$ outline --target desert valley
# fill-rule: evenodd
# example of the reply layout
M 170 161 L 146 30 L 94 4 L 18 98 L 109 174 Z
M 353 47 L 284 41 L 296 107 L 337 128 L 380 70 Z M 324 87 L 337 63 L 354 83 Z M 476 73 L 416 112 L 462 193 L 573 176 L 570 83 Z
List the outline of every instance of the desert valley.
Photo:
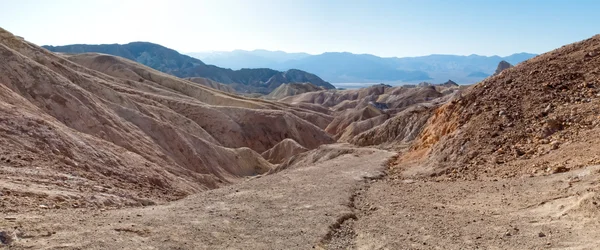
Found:
M 106 45 L 39 46 L 0 27 L 0 249 L 597 249 L 600 246 L 600 34 L 537 56 L 523 53 L 511 58 L 489 57 L 481 68 L 449 72 L 438 68 L 430 78 L 427 72 L 389 67 L 372 79 L 346 72 L 358 72 L 358 65 L 330 71 L 308 64 L 324 56 L 304 57 L 288 64 L 314 69 L 332 79 L 366 79 L 369 80 L 387 78 L 416 81 L 396 86 L 378 84 L 358 89 L 338 89 L 318 73 L 299 69 L 241 68 L 239 70 L 215 66 L 160 45 L 146 42 Z M 460 79 L 477 79 L 477 82 L 434 81 L 440 77 L 462 74 Z M 489 61 L 494 60 L 495 72 L 476 73 L 483 69 L 490 71 Z

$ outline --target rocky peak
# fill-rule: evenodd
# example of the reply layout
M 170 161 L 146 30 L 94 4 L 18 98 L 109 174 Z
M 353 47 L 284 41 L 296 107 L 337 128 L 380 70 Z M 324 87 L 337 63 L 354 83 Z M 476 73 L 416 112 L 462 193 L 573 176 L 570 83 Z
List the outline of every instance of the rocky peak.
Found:
M 494 74 L 494 75 L 498 75 L 499 74 L 503 71 L 509 68 L 511 68 L 514 66 L 509 63 L 503 60 L 498 64 L 498 65 L 496 70 Z
M 460 86 L 457 83 L 451 80 L 448 80 L 448 81 L 442 84 L 439 85 L 441 86 L 449 87 Z

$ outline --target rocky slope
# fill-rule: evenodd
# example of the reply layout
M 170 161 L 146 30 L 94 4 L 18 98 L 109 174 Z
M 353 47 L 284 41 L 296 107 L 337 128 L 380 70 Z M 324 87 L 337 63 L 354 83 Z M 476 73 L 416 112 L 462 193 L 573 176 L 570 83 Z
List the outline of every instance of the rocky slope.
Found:
M 484 175 L 503 176 L 507 177 L 522 174 L 537 175 L 547 173 L 567 171 L 571 169 L 599 163 L 600 149 L 596 146 L 600 141 L 600 111 L 597 106 L 600 102 L 600 36 L 595 36 L 589 39 L 562 47 L 505 70 L 499 75 L 489 78 L 467 90 L 458 98 L 437 109 L 425 127 L 406 159 L 422 156 L 421 168 L 432 174 L 441 174 L 445 173 L 462 178 L 474 178 Z
M 205 64 L 200 60 L 181 54 L 176 51 L 156 44 L 145 42 L 135 42 L 126 44 L 115 44 L 89 45 L 81 44 L 61 46 L 43 46 L 49 51 L 74 54 L 86 53 L 90 52 L 108 54 L 126 58 L 145 65 L 157 70 L 179 77 L 202 77 L 225 84 L 229 84 L 238 91 L 244 93 L 255 92 L 264 94 L 268 94 L 280 85 L 285 83 L 306 82 L 332 90 L 334 86 L 315 75 L 301 70 L 290 70 L 283 72 L 266 68 L 233 70 Z
M 0 29 L 0 132 L 1 171 L 0 188 L 3 198 L 0 210 L 7 211 L 18 208 L 41 209 L 49 208 L 145 205 L 180 198 L 191 193 L 220 186 L 224 183 L 235 182 L 241 178 L 269 171 L 273 166 L 258 153 L 271 148 L 286 138 L 292 138 L 305 148 L 313 148 L 334 141 L 320 127 L 332 119 L 327 115 L 291 106 L 235 96 L 162 73 L 128 60 L 112 56 L 95 54 L 91 55 L 63 56 L 56 55 Z

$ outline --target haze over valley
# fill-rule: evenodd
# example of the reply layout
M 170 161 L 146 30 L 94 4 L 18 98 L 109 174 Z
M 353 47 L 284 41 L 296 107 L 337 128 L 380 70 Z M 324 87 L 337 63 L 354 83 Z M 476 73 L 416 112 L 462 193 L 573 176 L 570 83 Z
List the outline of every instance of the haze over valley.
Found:
M 328 52 L 317 55 L 312 55 L 305 53 L 287 53 L 280 51 L 257 50 L 251 51 L 236 50 L 228 52 L 188 53 L 190 56 L 198 58 L 207 63 L 231 69 L 252 68 L 272 68 L 280 70 L 285 70 L 294 68 L 314 73 L 337 86 L 359 86 L 372 85 L 372 83 L 383 83 L 397 85 L 416 83 L 427 81 L 438 83 L 444 82 L 450 79 L 465 84 L 475 83 L 493 74 L 499 62 L 503 60 L 515 65 L 537 55 L 529 53 L 517 53 L 504 57 L 471 55 L 467 56 L 451 55 L 434 55 L 415 57 L 405 57 L 401 58 L 395 57 L 384 58 L 366 54 L 354 54 L 346 52 Z M 349 83 L 363 83 L 361 84 L 347 84 Z

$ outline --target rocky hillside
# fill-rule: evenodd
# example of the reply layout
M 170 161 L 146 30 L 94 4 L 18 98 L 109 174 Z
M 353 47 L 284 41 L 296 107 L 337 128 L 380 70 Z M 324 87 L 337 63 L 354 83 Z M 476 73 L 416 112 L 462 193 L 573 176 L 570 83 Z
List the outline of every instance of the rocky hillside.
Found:
M 205 64 L 200 60 L 181 54 L 176 51 L 156 44 L 145 42 L 132 42 L 134 43 L 122 44 L 87 45 L 83 44 L 60 46 L 42 46 L 50 51 L 70 54 L 91 53 L 89 52 L 108 54 L 125 58 L 145 65 L 157 70 L 183 78 L 196 77 L 202 77 L 225 84 L 229 84 L 237 91 L 244 93 L 256 92 L 257 93 L 268 94 L 280 85 L 285 83 L 306 82 L 332 90 L 334 86 L 313 74 L 299 70 L 290 70 L 283 72 L 265 68 L 233 70 Z
M 179 198 L 198 191 L 213 188 L 251 176 L 269 171 L 274 166 L 260 155 L 288 137 L 309 150 L 334 140 L 321 129 L 333 119 L 328 115 L 287 105 L 235 96 L 166 74 L 123 58 L 108 55 L 90 54 L 67 56 L 55 55 L 0 28 L 0 160 L 2 203 L 0 210 L 8 211 L 16 207 L 33 209 L 48 208 L 146 205 Z
M 574 168 L 600 163 L 600 149 L 596 146 L 600 141 L 600 42 L 600 36 L 595 36 L 589 39 L 562 47 L 505 70 L 500 74 L 487 79 L 464 92 L 460 97 L 437 109 L 430 119 L 413 147 L 411 154 L 405 156 L 404 161 L 421 155 L 425 168 L 429 173 L 438 174 L 446 173 L 463 178 L 485 175 L 502 176 L 513 176 L 521 174 L 535 175 L 547 173 L 568 171 Z

